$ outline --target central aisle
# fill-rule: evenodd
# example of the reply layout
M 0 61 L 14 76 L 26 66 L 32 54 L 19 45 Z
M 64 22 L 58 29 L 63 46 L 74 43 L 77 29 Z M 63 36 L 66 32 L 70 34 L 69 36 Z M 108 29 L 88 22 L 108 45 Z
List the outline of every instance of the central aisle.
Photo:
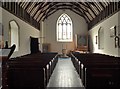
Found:
M 58 62 L 56 66 L 50 79 L 47 87 L 82 87 L 80 89 L 83 87 L 81 80 L 79 77 L 79 76 L 75 70 L 75 69 L 72 63 L 71 58 L 60 58 L 59 57 Z

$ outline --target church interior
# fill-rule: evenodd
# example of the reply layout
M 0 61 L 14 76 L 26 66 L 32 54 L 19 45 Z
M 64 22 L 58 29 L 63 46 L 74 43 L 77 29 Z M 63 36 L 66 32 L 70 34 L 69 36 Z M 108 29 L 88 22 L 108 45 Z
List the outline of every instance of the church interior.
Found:
M 0 81 L 0 88 L 3 89 L 100 89 L 120 89 L 120 0 L 2 0 L 0 3 Z

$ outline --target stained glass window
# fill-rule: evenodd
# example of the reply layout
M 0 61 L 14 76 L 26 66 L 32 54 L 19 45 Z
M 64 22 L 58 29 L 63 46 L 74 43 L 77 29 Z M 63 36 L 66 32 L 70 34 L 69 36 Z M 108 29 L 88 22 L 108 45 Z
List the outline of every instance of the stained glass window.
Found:
M 64 13 L 58 18 L 57 23 L 57 41 L 66 42 L 71 42 L 73 39 L 73 35 L 72 22 L 71 18 L 66 14 Z

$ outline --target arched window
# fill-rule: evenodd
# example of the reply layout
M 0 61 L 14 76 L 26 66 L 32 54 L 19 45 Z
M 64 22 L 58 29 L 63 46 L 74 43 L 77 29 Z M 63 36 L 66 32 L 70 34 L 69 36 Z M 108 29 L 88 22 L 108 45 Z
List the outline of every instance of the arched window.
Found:
M 101 26 L 98 31 L 98 49 L 104 49 L 104 30 Z
M 73 39 L 73 33 L 72 22 L 71 18 L 66 14 L 64 13 L 58 18 L 57 23 L 57 41 L 62 42 L 71 42 Z
M 11 22 L 10 20 L 10 37 L 11 47 L 14 43 L 16 46 L 15 52 L 16 51 L 20 50 L 19 49 L 19 27 L 16 21 L 12 20 Z

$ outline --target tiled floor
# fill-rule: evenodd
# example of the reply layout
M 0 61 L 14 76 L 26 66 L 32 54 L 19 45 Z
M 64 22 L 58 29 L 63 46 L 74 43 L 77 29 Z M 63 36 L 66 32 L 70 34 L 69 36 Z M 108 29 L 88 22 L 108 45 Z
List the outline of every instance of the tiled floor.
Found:
M 72 63 L 71 58 L 60 58 L 59 57 L 58 62 L 56 66 L 50 79 L 47 87 L 83 87 L 82 83 L 81 82 L 81 78 L 80 80 L 79 76 L 75 70 L 75 69 Z

